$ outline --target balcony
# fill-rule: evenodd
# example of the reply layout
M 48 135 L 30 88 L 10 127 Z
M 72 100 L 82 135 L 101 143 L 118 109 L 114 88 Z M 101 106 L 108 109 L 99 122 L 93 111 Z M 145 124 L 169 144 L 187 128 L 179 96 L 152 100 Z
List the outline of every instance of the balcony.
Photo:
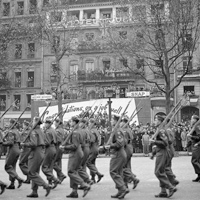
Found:
M 21 81 L 15 81 L 15 86 L 16 88 L 20 88 L 21 86 Z
M 94 71 L 90 73 L 86 73 L 83 71 L 79 71 L 77 77 L 78 75 L 77 80 L 80 82 L 110 82 L 115 81 L 132 80 L 136 78 L 135 74 L 131 73 L 128 71 L 111 71 L 104 73 L 100 72 L 96 72 Z
M 186 75 L 185 74 L 184 78 L 199 78 L 200 76 L 200 67 L 196 68 L 198 69 L 190 69 Z M 177 77 L 180 78 L 182 76 L 185 71 L 186 70 L 178 70 L 177 73 Z
M 35 58 L 35 53 L 28 53 L 27 56 L 28 59 L 32 59 Z

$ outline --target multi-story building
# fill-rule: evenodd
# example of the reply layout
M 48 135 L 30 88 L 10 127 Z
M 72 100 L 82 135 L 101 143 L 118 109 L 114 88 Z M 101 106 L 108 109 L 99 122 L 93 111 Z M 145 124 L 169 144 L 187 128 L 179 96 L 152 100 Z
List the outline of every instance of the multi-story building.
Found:
M 41 48 L 38 48 L 38 44 L 32 41 L 28 41 L 23 38 L 13 42 L 8 47 L 7 52 L 9 52 L 9 59 L 6 68 L 10 70 L 5 70 L 8 78 L 7 82 L 1 79 L 0 96 L 0 111 L 1 115 L 15 100 L 15 106 L 10 109 L 1 121 L 2 124 L 6 124 L 10 118 L 18 118 L 21 113 L 27 106 L 31 106 L 31 95 L 40 93 L 42 84 L 41 80 L 42 56 L 42 52 Z M 14 18 L 15 22 L 19 20 L 29 20 L 28 16 L 29 17 L 34 15 L 33 7 L 32 5 L 33 1 L 23 0 L 25 1 L 7 0 L 0 0 L 0 26 L 3 27 L 7 25 L 9 26 L 13 21 Z M 31 119 L 31 109 L 32 108 L 28 107 L 22 117 L 22 119 Z
M 128 14 L 132 13 L 131 7 L 118 5 L 109 0 L 70 0 L 68 5 L 57 5 L 58 13 L 57 19 L 60 23 L 68 18 L 67 23 L 67 27 L 77 25 L 78 29 L 77 34 L 73 35 L 75 41 L 78 41 L 78 53 L 69 56 L 65 54 L 60 62 L 62 72 L 66 78 L 65 82 L 62 87 L 63 91 L 63 98 L 82 99 L 104 98 L 106 90 L 110 88 L 114 89 L 113 98 L 125 98 L 131 91 L 135 98 L 145 96 L 150 100 L 151 108 L 144 108 L 151 110 L 151 120 L 158 113 L 165 113 L 165 97 L 151 85 L 147 83 L 139 76 L 131 72 L 126 67 L 127 63 L 133 70 L 137 68 L 142 68 L 144 65 L 143 61 L 127 57 L 123 60 L 118 54 L 110 53 L 100 47 L 96 38 L 105 37 L 106 33 L 106 23 L 119 26 L 119 33 L 122 37 L 126 37 L 127 32 L 123 30 L 122 24 L 128 25 L 127 15 L 121 15 L 121 9 Z M 1 93 L 0 99 L 7 103 L 0 109 L 5 110 L 14 99 L 19 99 L 20 105 L 17 111 L 12 111 L 4 118 L 17 117 L 20 113 L 30 101 L 30 95 L 38 93 L 42 91 L 46 93 L 52 93 L 53 89 L 57 87 L 57 79 L 52 69 L 55 64 L 55 56 L 50 45 L 39 49 L 37 43 L 26 43 L 18 41 L 15 45 L 12 58 L 9 62 L 13 65 L 12 72 L 12 83 L 10 88 L 6 88 L 0 89 Z M 50 0 L 23 0 L 16 1 L 12 0 L 1 0 L 1 22 L 4 23 L 13 15 L 20 18 L 32 16 L 36 13 L 34 8 L 39 8 L 44 7 L 45 12 L 51 13 L 51 9 L 47 7 Z M 193 108 L 197 113 L 199 105 L 198 101 L 199 89 L 199 79 L 197 74 L 195 80 L 193 75 L 188 74 L 183 81 L 175 94 L 176 102 L 181 95 L 186 91 L 195 92 L 195 100 L 191 100 L 191 104 L 183 108 L 180 117 L 182 119 L 185 112 L 193 112 Z M 159 84 L 165 86 L 162 78 L 152 74 L 149 78 L 158 80 Z M 176 77 L 181 72 L 175 72 L 172 76 L 172 80 L 176 81 Z M 143 73 L 148 75 L 148 68 L 145 67 Z M 184 60 L 180 64 L 180 68 L 184 67 Z M 163 4 L 163 9 L 167 9 L 167 5 Z M 172 102 L 175 100 L 172 97 Z

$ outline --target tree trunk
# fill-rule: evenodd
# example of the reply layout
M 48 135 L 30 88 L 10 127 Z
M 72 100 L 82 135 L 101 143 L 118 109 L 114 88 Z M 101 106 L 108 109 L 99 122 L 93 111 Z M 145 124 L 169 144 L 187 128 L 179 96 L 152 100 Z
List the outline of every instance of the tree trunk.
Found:
M 60 67 L 60 63 L 58 59 L 56 59 L 57 69 L 57 94 L 58 108 L 58 113 L 62 112 L 63 111 L 62 106 L 62 99 L 61 82 Z M 59 117 L 61 121 L 63 120 L 62 113 Z
M 166 101 L 165 105 L 166 109 L 166 115 L 169 114 L 169 113 L 171 109 L 171 104 L 170 97 L 170 93 L 168 92 L 166 92 L 165 97 L 166 97 Z

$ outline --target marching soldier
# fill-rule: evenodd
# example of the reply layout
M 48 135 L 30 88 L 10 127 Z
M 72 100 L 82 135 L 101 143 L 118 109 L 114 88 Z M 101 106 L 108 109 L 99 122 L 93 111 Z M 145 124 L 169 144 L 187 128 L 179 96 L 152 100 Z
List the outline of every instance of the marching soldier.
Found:
M 89 168 L 91 177 L 92 177 L 91 181 L 95 182 L 95 177 L 97 174 L 98 178 L 97 183 L 105 176 L 99 172 L 96 166 L 95 162 L 98 155 L 99 147 L 99 143 L 100 135 L 95 126 L 96 126 L 96 123 L 94 119 L 90 119 L 89 122 L 90 140 L 90 152 L 89 157 L 87 161 L 87 167 Z
M 63 126 L 63 124 L 61 120 L 57 119 L 56 119 L 54 123 L 55 127 L 57 141 L 56 146 L 56 155 L 53 168 L 56 172 L 57 174 L 57 178 L 60 180 L 61 184 L 66 177 L 63 173 L 62 170 L 62 158 L 63 152 L 59 147 L 62 143 L 64 140 L 64 130 L 62 126 Z
M 14 186 L 15 180 L 18 180 L 18 188 L 20 188 L 23 182 L 23 179 L 19 177 L 16 171 L 16 164 L 20 154 L 20 150 L 19 146 L 20 142 L 20 137 L 18 129 L 16 127 L 16 121 L 10 118 L 9 127 L 13 129 L 10 129 L 6 134 L 4 137 L 3 141 L 3 145 L 9 147 L 8 153 L 6 157 L 5 168 L 6 171 L 9 175 L 9 179 L 11 182 L 11 184 L 6 188 L 9 189 L 15 189 L 15 184 Z
M 196 126 L 195 129 L 192 134 L 187 136 L 190 137 L 192 142 L 192 160 L 191 160 L 194 170 L 197 175 L 197 178 L 192 181 L 195 182 L 200 182 L 200 144 L 199 146 L 200 140 L 200 133 L 199 126 Z M 193 115 L 191 119 L 191 126 L 194 126 L 199 119 L 200 118 L 196 115 Z
M 129 129 L 127 124 L 128 120 L 127 118 L 124 118 L 121 123 L 121 127 L 123 127 L 122 132 L 123 130 L 126 141 L 125 150 L 127 155 L 127 159 L 123 170 L 124 179 L 127 186 L 128 188 L 128 182 L 133 182 L 133 188 L 134 190 L 137 186 L 139 182 L 139 179 L 137 179 L 135 174 L 132 173 L 131 166 L 131 160 L 133 152 L 133 147 L 132 143 L 133 139 L 133 134 L 132 134 L 130 129 Z
M 160 183 L 161 191 L 158 195 L 155 195 L 155 197 L 171 197 L 177 190 L 170 182 L 166 172 L 166 167 L 169 166 L 169 163 L 171 159 L 171 156 L 169 146 L 169 139 L 166 130 L 163 129 L 159 131 L 157 136 L 155 140 L 151 140 L 156 147 L 156 157 L 155 170 L 155 174 L 158 179 Z M 160 125 L 160 121 L 161 122 L 165 119 L 160 116 L 159 115 L 156 119 L 155 117 L 155 125 L 158 126 Z M 168 195 L 166 189 L 170 190 Z
M 72 117 L 71 122 L 71 126 L 73 129 L 72 133 L 68 133 L 71 134 L 68 136 L 69 140 L 64 142 L 63 146 L 60 146 L 61 149 L 69 150 L 70 151 L 69 155 L 68 166 L 68 175 L 70 179 L 70 186 L 72 189 L 72 193 L 65 197 L 70 198 L 78 198 L 78 192 L 77 194 L 78 186 L 79 184 L 83 189 L 84 190 L 83 197 L 85 197 L 89 191 L 91 186 L 84 182 L 84 181 L 80 176 L 78 173 L 78 169 L 79 170 L 81 166 L 81 162 L 83 158 L 83 152 L 81 147 L 82 141 L 82 139 L 80 131 L 78 127 L 79 119 L 75 117 Z M 65 145 L 68 141 L 69 143 Z
M 105 148 L 110 148 L 111 150 L 112 157 L 110 161 L 110 175 L 113 180 L 115 183 L 116 187 L 118 190 L 117 194 L 111 196 L 111 198 L 114 198 L 123 199 L 128 192 L 129 194 L 129 190 L 126 187 L 123 177 L 123 168 L 127 158 L 126 153 L 124 147 L 125 143 L 125 139 L 124 135 L 122 131 L 119 127 L 116 127 L 116 131 L 115 129 L 113 133 L 113 138 L 111 132 L 111 144 L 110 144 Z M 115 115 L 114 115 L 111 122 L 113 127 L 115 127 L 119 120 L 119 117 Z
M 1 189 L 0 194 L 3 194 L 7 186 L 5 183 L 0 180 L 0 185 Z M 0 144 L 2 144 L 3 135 L 2 134 L 0 130 Z
M 56 137 L 56 133 L 54 129 L 51 127 L 52 121 L 47 119 L 44 124 L 44 126 L 45 132 L 44 130 L 45 138 L 45 142 L 46 150 L 44 160 L 42 166 L 42 170 L 44 174 L 45 174 L 50 185 L 53 183 L 54 184 L 52 188 L 53 189 L 57 187 L 57 185 L 61 183 L 60 180 L 59 180 L 54 176 L 53 171 L 54 164 L 56 153 L 56 146 L 55 146 L 57 143 Z
M 86 170 L 86 163 L 88 159 L 90 152 L 90 135 L 89 131 L 86 127 L 86 123 L 87 123 L 85 119 L 82 119 L 79 124 L 79 128 L 81 133 L 82 138 L 82 142 L 83 141 L 81 146 L 83 151 L 84 156 L 83 157 L 80 169 L 78 171 L 79 174 L 84 181 L 85 182 L 89 184 L 90 185 L 94 184 L 93 183 L 93 181 L 91 181 L 88 174 Z M 82 189 L 80 186 L 78 189 Z
M 45 144 L 44 139 L 45 141 L 45 136 L 41 129 L 40 130 L 40 126 L 42 123 L 38 117 L 35 117 L 33 120 L 33 129 L 26 139 L 21 145 L 22 146 L 30 148 L 31 150 L 30 154 L 28 158 L 28 175 L 32 182 L 32 193 L 29 195 L 26 196 L 32 198 L 37 198 L 38 196 L 38 187 L 41 186 L 46 190 L 46 195 L 44 196 L 48 196 L 51 190 L 51 186 L 46 183 L 41 177 L 39 174 L 40 168 L 42 163 L 44 159 L 45 153 Z
M 28 176 L 28 158 L 30 153 L 31 149 L 27 147 L 23 147 L 25 148 L 22 148 L 20 157 L 19 162 L 19 166 L 24 175 L 26 175 L 27 177 L 27 178 L 24 182 L 24 183 L 29 184 L 30 184 L 30 178 Z M 28 121 L 24 121 L 22 125 L 23 126 L 23 130 L 20 136 L 21 143 L 22 142 L 23 142 L 27 136 L 29 131 L 28 129 L 29 123 Z

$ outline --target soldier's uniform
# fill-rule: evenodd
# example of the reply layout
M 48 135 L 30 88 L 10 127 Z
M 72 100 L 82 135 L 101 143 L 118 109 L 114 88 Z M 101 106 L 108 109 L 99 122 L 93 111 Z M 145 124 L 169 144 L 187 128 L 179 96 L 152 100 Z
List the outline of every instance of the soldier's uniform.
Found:
M 195 130 L 192 134 L 191 138 L 192 146 L 192 157 L 191 162 L 193 166 L 194 170 L 197 175 L 197 178 L 192 181 L 195 182 L 200 182 L 200 146 L 198 145 L 200 141 L 200 128 L 198 125 L 195 129 Z M 196 118 L 196 120 L 199 120 L 199 117 L 194 115 L 193 118 Z
M 66 177 L 62 171 L 62 159 L 63 151 L 58 147 L 61 145 L 64 140 L 64 129 L 62 127 L 62 122 L 60 120 L 56 120 L 56 122 L 54 122 L 59 124 L 57 125 L 55 130 L 56 132 L 56 141 L 57 139 L 56 148 L 56 154 L 53 168 L 56 172 L 57 174 L 57 178 L 62 182 Z
M 116 195 L 110 196 L 113 198 L 124 198 L 125 195 L 129 192 L 126 188 L 126 185 L 124 181 L 123 174 L 123 168 L 126 162 L 127 156 L 124 148 L 125 142 L 125 138 L 123 133 L 121 129 L 119 128 L 118 128 L 112 133 L 114 134 L 112 138 L 110 146 L 111 152 L 110 169 L 110 175 L 114 182 L 115 182 L 116 188 L 117 190 L 118 188 L 118 192 Z M 115 121 L 118 121 L 118 117 L 117 120 Z
M 93 126 L 89 131 L 90 131 L 90 152 L 87 162 L 87 167 L 89 168 L 91 177 L 92 177 L 92 179 L 95 183 L 95 178 L 96 174 L 98 177 L 98 181 L 96 182 L 99 182 L 102 178 L 104 175 L 99 172 L 96 166 L 96 159 L 98 155 L 99 151 L 99 143 L 100 135 L 97 129 Z M 89 121 L 95 125 L 95 121 L 92 119 Z
M 174 145 L 173 146 L 174 140 L 175 139 L 171 129 L 169 127 L 166 131 L 169 141 L 169 143 L 170 157 L 168 163 L 165 169 L 165 171 L 169 180 L 172 185 L 177 186 L 175 185 L 179 184 L 179 181 L 176 180 L 176 176 L 174 174 L 172 170 L 172 160 L 174 156 L 175 152 Z
M 156 148 L 156 157 L 155 170 L 155 174 L 159 181 L 160 182 L 161 192 L 160 194 L 156 195 L 156 197 L 171 197 L 176 190 L 176 189 L 170 182 L 166 173 L 166 166 L 168 166 L 171 159 L 171 157 L 169 147 L 169 142 L 166 131 L 161 129 L 154 143 L 157 147 Z M 167 195 L 166 191 L 164 190 L 169 189 L 169 195 Z
M 86 122 L 87 121 L 83 119 L 82 121 L 81 119 L 81 124 L 79 124 L 79 128 L 81 135 L 82 139 L 82 143 L 81 145 L 83 153 L 84 154 L 83 157 L 80 169 L 78 171 L 79 174 L 84 181 L 85 182 L 89 184 L 90 184 L 94 183 L 89 179 L 89 176 L 86 170 L 86 163 L 88 159 L 90 152 L 90 135 L 89 131 L 85 126 Z M 80 187 L 79 189 L 81 189 Z
M 139 179 L 137 179 L 135 174 L 132 173 L 131 166 L 131 159 L 133 152 L 133 147 L 132 143 L 133 139 L 133 134 L 132 134 L 130 129 L 127 127 L 123 128 L 122 130 L 124 134 L 126 143 L 125 148 L 126 153 L 127 157 L 126 163 L 125 163 L 123 171 L 124 179 L 127 186 L 128 186 L 127 183 L 131 181 L 133 181 L 133 189 L 135 189 L 136 188 L 138 183 L 139 183 Z M 126 123 L 129 121 L 127 119 L 123 119 L 123 122 Z
M 38 122 L 38 118 L 35 118 L 35 123 L 36 121 L 37 125 L 30 134 L 24 144 L 21 144 L 25 147 L 27 147 L 31 149 L 30 156 L 29 154 L 28 161 L 28 175 L 32 182 L 32 193 L 26 197 L 38 197 L 37 190 L 38 190 L 38 186 L 43 186 L 46 191 L 46 196 L 50 193 L 51 187 L 43 180 L 39 174 L 40 168 L 44 159 L 45 155 L 45 144 L 44 139 L 45 141 L 45 136 L 41 129 L 40 128 L 41 122 Z
M 17 178 L 18 182 L 18 188 L 21 187 L 21 186 L 23 182 L 22 178 L 19 177 L 16 171 L 16 164 L 20 154 L 20 147 L 19 149 L 20 141 L 20 135 L 18 129 L 15 127 L 13 127 L 6 135 L 4 138 L 3 145 L 9 147 L 8 153 L 6 157 L 5 165 L 5 169 L 6 171 L 9 175 L 9 179 L 11 182 L 10 186 L 7 187 L 7 189 L 15 189 L 15 187 L 14 183 Z M 10 127 L 11 127 L 15 124 L 15 120 L 11 119 L 10 122 Z
M 78 196 L 77 190 L 79 185 L 83 188 L 84 192 L 83 197 L 87 194 L 90 189 L 90 186 L 86 183 L 84 181 L 80 176 L 78 172 L 79 168 L 80 169 L 83 157 L 84 156 L 83 153 L 81 145 L 82 143 L 82 139 L 80 131 L 77 126 L 70 135 L 69 139 L 69 143 L 64 147 L 66 150 L 70 151 L 69 155 L 68 166 L 68 175 L 70 179 L 70 186 L 73 190 L 71 194 L 66 197 L 71 198 L 77 198 Z M 74 123 L 76 127 L 79 120 L 76 118 L 72 118 L 72 122 L 70 123 Z
M 19 166 L 24 175 L 26 175 L 27 176 L 27 180 L 23 182 L 29 184 L 30 182 L 30 180 L 28 176 L 28 158 L 30 153 L 31 149 L 27 147 L 25 147 L 21 149 L 21 152 L 19 162 Z M 23 128 L 26 130 L 23 130 L 20 136 L 21 143 L 22 142 L 23 142 L 27 136 L 29 132 L 29 130 L 27 128 L 29 124 L 29 122 L 24 121 L 23 123 L 25 127 Z
M 54 188 L 61 182 L 54 176 L 53 172 L 53 168 L 56 154 L 56 146 L 55 146 L 57 143 L 56 137 L 56 133 L 55 130 L 51 127 L 49 127 L 51 123 L 51 121 L 50 120 L 46 120 L 45 123 L 47 127 L 45 131 L 44 130 L 45 138 L 45 144 L 46 148 L 45 155 L 42 165 L 42 170 L 43 172 L 46 176 L 49 183 L 50 184 L 54 183 L 53 189 Z

